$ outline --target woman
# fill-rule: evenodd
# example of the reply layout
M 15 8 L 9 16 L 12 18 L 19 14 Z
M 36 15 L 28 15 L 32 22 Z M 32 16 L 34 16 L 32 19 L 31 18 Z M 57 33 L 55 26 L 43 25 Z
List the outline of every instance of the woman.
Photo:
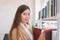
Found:
M 32 28 L 30 27 L 28 23 L 30 18 L 30 8 L 26 5 L 23 5 L 19 6 L 19 8 L 17 10 L 13 23 L 12 27 L 9 33 L 9 40 L 33 40 Z

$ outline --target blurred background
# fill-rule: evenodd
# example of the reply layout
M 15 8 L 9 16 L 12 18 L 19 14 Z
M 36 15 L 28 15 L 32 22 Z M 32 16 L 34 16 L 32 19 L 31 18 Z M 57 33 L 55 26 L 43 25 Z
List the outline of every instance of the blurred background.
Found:
M 60 33 L 59 30 L 60 30 L 60 27 L 59 27 L 60 25 L 59 24 L 60 24 L 60 18 L 59 17 L 60 17 L 60 8 L 59 7 L 60 7 L 59 3 L 60 4 L 60 0 L 0 0 L 0 40 L 3 40 L 4 36 L 6 33 L 9 33 L 11 26 L 13 22 L 13 21 L 15 14 L 18 7 L 23 4 L 28 5 L 30 8 L 31 9 L 31 14 L 30 14 L 30 22 L 29 23 L 30 23 L 30 25 L 32 27 L 32 26 L 36 28 L 40 28 L 41 30 L 43 28 L 57 29 L 56 35 L 57 35 L 56 39 L 54 39 L 54 36 L 53 36 L 52 40 L 55 40 L 57 39 L 60 40 Z M 54 33 L 53 34 L 54 34 Z M 57 34 L 58 33 L 58 34 Z

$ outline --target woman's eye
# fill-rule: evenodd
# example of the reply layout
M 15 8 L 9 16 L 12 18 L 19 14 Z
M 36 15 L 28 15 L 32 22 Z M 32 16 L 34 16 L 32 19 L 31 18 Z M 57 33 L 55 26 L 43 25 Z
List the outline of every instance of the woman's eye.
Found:
M 30 15 L 30 13 L 27 14 Z
M 25 13 L 22 15 L 27 15 Z
M 29 15 L 30 17 L 30 13 L 26 14 L 25 12 L 23 15 Z

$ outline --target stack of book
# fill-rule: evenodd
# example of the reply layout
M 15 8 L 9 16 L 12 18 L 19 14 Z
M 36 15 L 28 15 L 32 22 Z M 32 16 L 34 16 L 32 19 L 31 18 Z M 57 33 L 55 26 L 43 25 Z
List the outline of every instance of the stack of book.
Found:
M 57 15 L 56 12 L 56 7 L 57 3 L 56 5 L 56 0 L 50 0 L 46 3 L 48 4 L 39 12 L 39 20 L 40 18 L 45 19 L 46 18 L 50 18 Z

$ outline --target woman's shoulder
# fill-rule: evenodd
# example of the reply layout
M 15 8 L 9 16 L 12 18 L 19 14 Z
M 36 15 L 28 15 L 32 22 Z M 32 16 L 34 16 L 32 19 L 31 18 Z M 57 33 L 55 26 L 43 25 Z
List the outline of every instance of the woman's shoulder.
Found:
M 12 31 L 12 33 L 16 33 L 17 31 L 17 29 L 15 27 Z

